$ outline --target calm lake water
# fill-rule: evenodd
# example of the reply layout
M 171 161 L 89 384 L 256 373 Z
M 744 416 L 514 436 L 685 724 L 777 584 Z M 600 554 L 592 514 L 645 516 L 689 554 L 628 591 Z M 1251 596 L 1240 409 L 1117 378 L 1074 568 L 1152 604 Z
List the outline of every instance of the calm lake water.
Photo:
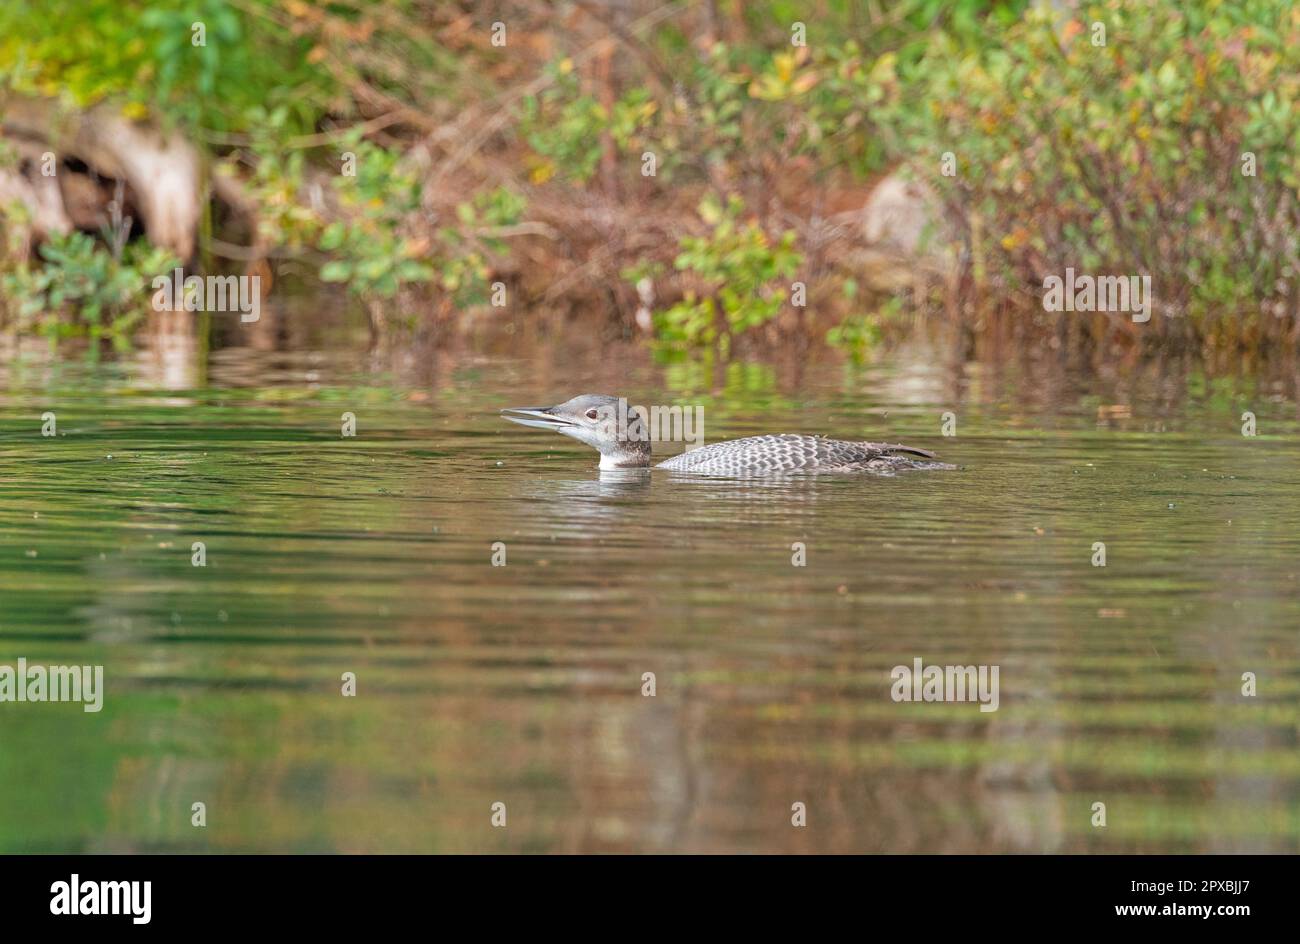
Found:
M 103 664 L 106 695 L 97 715 L 74 704 L 0 704 L 0 851 L 659 852 L 1295 852 L 1300 845 L 1300 428 L 1292 383 L 1118 365 L 1109 377 L 1067 380 L 1056 367 L 952 370 L 922 344 L 870 365 L 656 364 L 645 354 L 548 343 L 514 345 L 527 353 L 378 357 L 334 350 L 292 354 L 236 346 L 210 352 L 175 339 L 119 361 L 6 350 L 0 366 L 0 664 Z M 896 477 L 809 477 L 767 482 L 598 473 L 595 453 L 567 438 L 502 422 L 498 408 L 553 403 L 580 392 L 624 393 L 633 403 L 702 405 L 707 441 L 781 430 L 900 441 L 935 449 L 962 470 Z M 892 701 L 890 670 L 919 658 L 926 664 L 1000 666 L 1000 707 Z M 1258 437 L 1240 434 L 1245 410 L 1257 415 Z M 191 566 L 194 541 L 205 542 L 207 567 Z M 207 827 L 191 826 L 193 803 L 206 804 Z M 343 413 L 356 415 L 356 437 L 340 436 Z M 40 435 L 45 412 L 56 414 L 57 437 Z M 940 435 L 943 412 L 955 413 L 956 436 Z M 790 825 L 795 802 L 806 804 L 807 826 Z M 1244 672 L 1255 672 L 1258 695 L 1242 696 Z M 356 697 L 340 694 L 345 672 L 356 673 Z M 504 543 L 507 566 L 492 566 L 493 542 Z M 793 543 L 806 545 L 806 567 L 792 566 Z M 505 829 L 490 822 L 496 802 L 507 806 Z M 1094 542 L 1105 542 L 1107 566 L 1093 566 Z M 645 672 L 655 673 L 656 696 L 642 696 Z M 1106 826 L 1093 826 L 1093 804 L 1105 803 Z

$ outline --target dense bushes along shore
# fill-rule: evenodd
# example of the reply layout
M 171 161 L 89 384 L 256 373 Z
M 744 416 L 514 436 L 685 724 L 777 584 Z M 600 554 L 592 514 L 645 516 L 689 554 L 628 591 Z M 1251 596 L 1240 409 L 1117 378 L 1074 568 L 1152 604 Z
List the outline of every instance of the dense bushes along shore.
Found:
M 12 0 L 0 10 L 0 203 L 3 207 L 3 318 L 22 329 L 130 336 L 154 274 L 191 259 L 210 270 L 257 270 L 345 284 L 390 334 L 429 320 L 471 327 L 503 302 L 526 318 L 588 318 L 674 346 L 770 344 L 811 337 L 861 350 L 915 311 L 935 311 L 974 337 L 991 330 L 1087 351 L 1120 346 L 1294 351 L 1298 340 L 1300 13 L 1283 0 L 1185 5 L 1145 0 L 1040 7 L 1018 2 L 785 3 L 496 4 L 491 18 L 472 3 L 248 0 L 73 2 L 67 16 L 42 17 L 39 2 Z M 1155 317 L 1140 327 L 1122 315 L 1064 316 L 1042 310 L 1042 281 L 1067 269 L 1152 280 Z

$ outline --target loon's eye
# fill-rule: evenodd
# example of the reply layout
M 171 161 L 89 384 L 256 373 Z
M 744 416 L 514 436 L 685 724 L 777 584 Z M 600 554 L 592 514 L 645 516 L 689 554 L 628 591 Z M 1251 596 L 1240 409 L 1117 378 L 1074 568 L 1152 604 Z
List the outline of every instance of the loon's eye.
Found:
M 593 408 L 587 411 L 585 415 L 588 419 L 595 420 L 597 419 L 599 414 L 597 410 Z

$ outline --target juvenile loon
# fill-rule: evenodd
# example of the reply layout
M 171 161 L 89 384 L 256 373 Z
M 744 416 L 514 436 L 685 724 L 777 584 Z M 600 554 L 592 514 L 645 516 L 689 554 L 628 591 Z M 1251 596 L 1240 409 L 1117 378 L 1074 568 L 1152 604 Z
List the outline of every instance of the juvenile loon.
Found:
M 749 437 L 692 449 L 653 466 L 665 470 L 717 476 L 757 476 L 797 471 L 836 472 L 862 471 L 886 474 L 906 470 L 952 470 L 955 466 L 935 461 L 937 455 L 924 449 L 895 444 L 837 440 L 808 435 L 782 434 Z M 618 397 L 586 394 L 551 407 L 502 409 L 503 418 L 522 425 L 556 431 L 588 444 L 601 453 L 600 470 L 646 468 L 652 466 L 651 445 L 642 416 L 632 410 L 625 410 L 625 430 L 618 430 Z

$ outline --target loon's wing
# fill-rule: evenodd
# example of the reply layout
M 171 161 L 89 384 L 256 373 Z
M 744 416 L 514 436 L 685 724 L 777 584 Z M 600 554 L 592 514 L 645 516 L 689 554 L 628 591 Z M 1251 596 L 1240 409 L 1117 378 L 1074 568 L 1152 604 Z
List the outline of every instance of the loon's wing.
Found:
M 910 446 L 836 440 L 817 436 L 784 434 L 748 437 L 693 449 L 660 463 L 658 467 L 668 470 L 727 476 L 772 474 L 781 472 L 850 470 L 857 469 L 884 471 L 908 465 L 907 455 L 935 459 L 933 453 Z
M 763 435 L 721 442 L 689 450 L 658 464 L 659 468 L 703 474 L 724 476 L 765 474 L 816 468 L 820 463 L 818 437 L 793 435 Z

